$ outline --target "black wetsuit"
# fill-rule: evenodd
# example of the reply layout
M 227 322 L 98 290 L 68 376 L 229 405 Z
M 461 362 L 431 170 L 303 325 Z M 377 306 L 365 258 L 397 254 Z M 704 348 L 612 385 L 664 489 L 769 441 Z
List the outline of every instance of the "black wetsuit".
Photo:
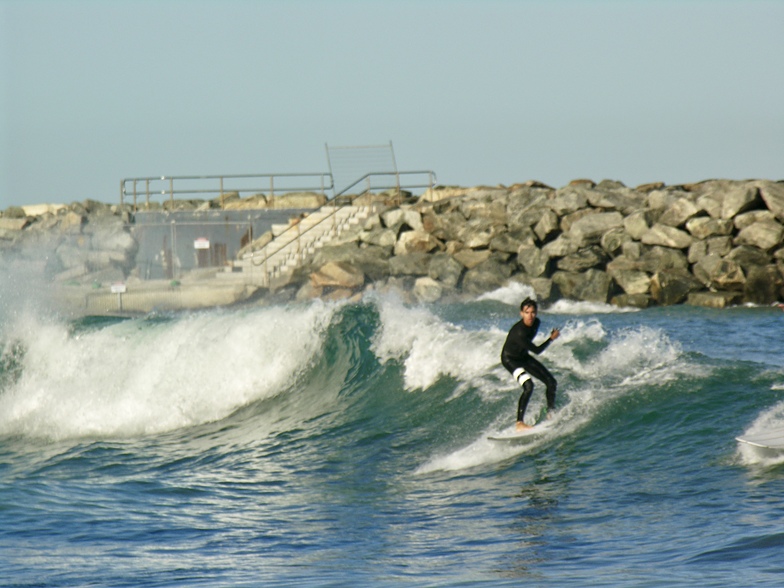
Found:
M 555 379 L 543 364 L 529 354 L 530 351 L 539 354 L 547 348 L 551 342 L 549 338 L 543 343 L 536 346 L 533 342 L 541 322 L 537 317 L 531 327 L 526 326 L 522 320 L 515 324 L 510 330 L 502 350 L 501 357 L 502 364 L 512 374 L 523 389 L 518 405 L 517 421 L 522 423 L 526 408 L 533 390 L 532 376 L 543 382 L 546 387 L 546 399 L 548 409 L 554 409 L 557 383 Z

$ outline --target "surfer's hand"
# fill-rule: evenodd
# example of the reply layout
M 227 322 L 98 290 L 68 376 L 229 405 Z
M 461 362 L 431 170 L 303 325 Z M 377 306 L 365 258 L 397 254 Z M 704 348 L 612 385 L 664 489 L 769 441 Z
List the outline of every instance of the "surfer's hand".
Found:
M 558 338 L 560 334 L 560 332 L 558 328 L 553 328 L 550 335 L 550 340 L 554 340 Z

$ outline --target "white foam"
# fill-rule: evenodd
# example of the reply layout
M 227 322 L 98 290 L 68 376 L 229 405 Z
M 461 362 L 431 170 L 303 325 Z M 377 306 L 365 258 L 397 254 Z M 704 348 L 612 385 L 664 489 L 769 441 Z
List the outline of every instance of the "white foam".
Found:
M 54 306 L 50 298 L 52 287 L 50 282 L 44 279 L 42 265 L 51 253 L 42 248 L 38 248 L 33 255 L 36 262 L 21 260 L 17 258 L 2 258 L 0 253 L 0 329 L 4 329 L 12 321 L 25 314 L 42 314 L 50 312 Z
M 661 331 L 645 327 L 622 329 L 602 353 L 586 367 L 585 375 L 602 375 L 611 374 L 624 376 L 624 382 L 630 382 L 634 378 L 639 385 L 641 375 L 655 369 L 673 365 L 677 358 L 681 356 L 682 350 L 680 344 L 672 341 Z
M 478 301 L 491 300 L 501 302 L 510 305 L 519 307 L 520 303 L 527 298 L 537 299 L 534 289 L 530 286 L 517 282 L 511 282 L 510 284 L 488 293 L 484 293 L 477 298 Z
M 646 327 L 626 328 L 609 334 L 598 318 L 572 320 L 565 324 L 558 339 L 551 344 L 542 359 L 559 380 L 559 410 L 555 413 L 556 425 L 554 433 L 523 447 L 504 447 L 486 440 L 489 431 L 485 431 L 467 445 L 432 457 L 419 467 L 417 472 L 452 471 L 496 463 L 521 452 L 532 452 L 556 438 L 569 435 L 588 424 L 602 408 L 619 397 L 634 393 L 642 385 L 658 385 L 675 378 L 694 374 L 695 367 L 683 361 L 680 345 L 670 340 L 664 332 Z M 508 376 L 500 382 L 508 382 L 508 386 L 496 384 L 495 399 L 500 394 L 511 395 L 508 414 L 499 415 L 499 422 L 507 423 L 514 418 L 514 403 L 518 395 L 518 388 Z M 536 414 L 544 405 L 544 387 L 538 382 L 526 416 Z M 506 334 L 499 332 L 496 340 L 495 354 L 485 360 L 488 364 L 498 363 L 497 354 Z M 578 388 L 565 388 L 564 383 L 572 374 L 585 383 Z M 545 336 L 540 334 L 537 343 Z M 495 426 L 490 430 L 499 431 Z
M 562 299 L 557 301 L 548 308 L 548 312 L 556 314 L 576 315 L 595 314 L 610 314 L 639 312 L 639 309 L 631 307 L 620 307 L 613 305 L 599 302 L 581 301 L 575 301 Z
M 374 339 L 372 350 L 382 363 L 392 360 L 403 361 L 405 386 L 407 390 L 425 389 L 431 386 L 444 376 L 451 376 L 461 381 L 474 381 L 485 377 L 499 362 L 500 351 L 505 335 L 500 330 L 482 331 L 469 331 L 442 320 L 423 307 L 410 308 L 397 301 L 386 299 L 379 301 L 379 311 L 382 325 Z
M 501 444 L 486 439 L 487 435 L 484 435 L 469 445 L 452 452 L 434 457 L 416 469 L 414 474 L 426 474 L 439 471 L 452 472 L 495 463 L 499 462 L 532 449 L 534 445 L 518 446 L 510 444 Z
M 540 433 L 528 443 L 518 445 L 511 443 L 501 443 L 489 440 L 488 436 L 513 434 L 514 425 L 499 428 L 499 423 L 495 423 L 478 438 L 466 446 L 444 454 L 438 455 L 430 459 L 416 469 L 414 474 L 426 474 L 440 471 L 451 472 L 487 465 L 491 465 L 521 454 L 534 452 L 561 437 L 567 436 L 583 425 L 588 419 L 583 415 L 577 415 L 564 410 L 554 413 L 553 419 L 538 426 Z
M 121 437 L 157 433 L 222 419 L 246 404 L 278 394 L 292 384 L 298 374 L 320 351 L 321 341 L 336 307 L 315 303 L 308 307 L 260 309 L 245 313 L 203 313 L 157 323 L 133 320 L 71 337 L 63 324 L 48 324 L 30 316 L 16 322 L 8 334 L 26 348 L 21 377 L 0 395 L 0 433 L 50 438 Z

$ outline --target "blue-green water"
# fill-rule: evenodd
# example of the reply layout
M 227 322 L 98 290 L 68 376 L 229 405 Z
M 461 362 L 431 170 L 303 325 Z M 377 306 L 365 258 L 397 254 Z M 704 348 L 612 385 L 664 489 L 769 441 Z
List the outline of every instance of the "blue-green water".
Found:
M 498 360 L 506 330 L 516 321 L 521 291 L 503 290 L 481 300 L 453 305 L 411 306 L 389 298 L 370 299 L 360 304 L 305 304 L 128 319 L 86 319 L 68 322 L 22 310 L 4 313 L 0 330 L 0 574 L 4 586 L 473 586 L 673 586 L 784 585 L 784 458 L 762 457 L 734 441 L 737 435 L 784 426 L 784 312 L 770 308 L 743 308 L 715 311 L 683 307 L 621 312 L 608 307 L 563 302 L 540 313 L 543 334 L 560 325 L 563 335 L 541 356 L 559 380 L 558 413 L 547 433 L 530 445 L 510 448 L 485 438 L 512 425 L 519 391 Z M 543 386 L 537 384 L 528 414 L 532 419 L 543 409 Z

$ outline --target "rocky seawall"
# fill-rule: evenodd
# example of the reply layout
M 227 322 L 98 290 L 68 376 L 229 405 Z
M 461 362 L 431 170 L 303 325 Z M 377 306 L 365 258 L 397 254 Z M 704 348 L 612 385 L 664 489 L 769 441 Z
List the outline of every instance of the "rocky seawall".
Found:
M 395 289 L 412 300 L 429 302 L 484 293 L 515 282 L 530 285 L 539 300 L 547 303 L 563 298 L 638 307 L 687 303 L 715 307 L 747 303 L 768 304 L 784 300 L 784 182 L 761 180 L 713 180 L 678 186 L 652 184 L 630 188 L 618 182 L 577 180 L 558 190 L 536 182 L 504 187 L 437 187 L 417 197 L 407 195 L 402 204 L 390 204 L 383 195 L 371 198 L 384 206 L 347 236 L 318 250 L 313 258 L 272 291 L 246 286 L 231 302 L 354 297 L 368 291 Z M 89 201 L 65 206 L 12 207 L 0 215 L 0 265 L 33 268 L 55 284 L 97 284 L 136 280 L 135 256 L 138 246 L 133 235 L 133 216 L 129 208 Z M 216 275 L 200 270 L 200 279 L 217 281 Z
M 638 307 L 686 303 L 715 307 L 746 303 L 769 304 L 784 298 L 784 183 L 764 180 L 745 181 L 715 180 L 676 186 L 650 184 L 631 189 L 618 182 L 577 180 L 558 190 L 535 182 L 507 187 L 437 188 L 410 202 L 375 215 L 351 240 L 323 248 L 294 278 L 298 297 L 345 295 L 363 288 L 397 288 L 424 302 L 452 296 L 481 294 L 515 281 L 531 286 L 542 302 L 564 298 Z

